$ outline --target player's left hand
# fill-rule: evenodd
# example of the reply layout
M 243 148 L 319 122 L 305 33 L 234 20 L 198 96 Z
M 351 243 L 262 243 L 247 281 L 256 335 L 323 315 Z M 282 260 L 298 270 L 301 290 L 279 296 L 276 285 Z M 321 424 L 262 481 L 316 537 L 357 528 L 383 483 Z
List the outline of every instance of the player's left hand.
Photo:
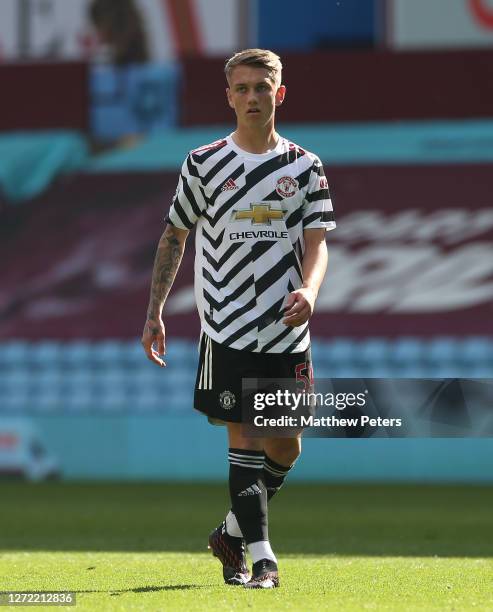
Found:
M 283 323 L 286 325 L 294 327 L 302 325 L 307 322 L 313 313 L 316 296 L 312 288 L 306 287 L 294 291 L 289 294 L 285 309 Z

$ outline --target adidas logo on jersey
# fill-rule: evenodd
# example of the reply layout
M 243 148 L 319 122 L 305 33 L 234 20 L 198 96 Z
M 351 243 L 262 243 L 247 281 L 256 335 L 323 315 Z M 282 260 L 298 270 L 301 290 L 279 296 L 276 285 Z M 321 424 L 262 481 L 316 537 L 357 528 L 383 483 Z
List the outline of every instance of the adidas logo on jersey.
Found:
M 247 496 L 261 494 L 261 489 L 255 484 L 251 486 L 239 493 L 238 496 Z
M 234 190 L 238 189 L 238 187 L 235 182 L 232 178 L 229 178 L 223 185 L 221 189 L 221 193 L 222 192 L 230 190 Z

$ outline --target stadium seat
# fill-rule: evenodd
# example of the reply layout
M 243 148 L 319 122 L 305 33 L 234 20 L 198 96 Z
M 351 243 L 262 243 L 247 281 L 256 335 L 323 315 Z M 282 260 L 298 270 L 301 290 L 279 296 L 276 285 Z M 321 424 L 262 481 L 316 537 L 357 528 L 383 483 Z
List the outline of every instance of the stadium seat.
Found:
M 9 414 L 13 413 L 20 414 L 30 411 L 31 402 L 27 391 L 20 390 L 19 392 L 9 393 L 0 398 L 0 414 Z
M 325 348 L 328 343 L 326 341 L 322 341 L 316 338 L 312 338 L 311 341 L 312 356 L 313 360 L 319 362 L 321 359 Z
M 175 398 L 172 402 L 167 402 L 165 407 L 166 411 L 171 411 L 184 414 L 193 411 L 193 393 L 182 393 Z
M 69 390 L 62 394 L 59 404 L 63 412 L 72 413 L 78 413 L 93 412 L 97 411 L 97 407 L 96 403 L 98 398 L 94 394 L 91 389 L 86 389 L 75 392 Z
M 361 363 L 365 366 L 377 364 L 386 364 L 390 356 L 391 348 L 389 343 L 386 339 L 376 338 L 372 339 L 369 339 L 360 343 L 359 349 L 356 351 L 355 358 L 358 363 Z
M 142 390 L 148 387 L 153 387 L 160 382 L 160 376 L 158 375 L 163 374 L 160 368 L 154 365 L 149 362 L 145 362 L 145 367 L 141 367 L 135 370 L 133 376 L 134 384 Z
M 430 370 L 435 378 L 464 378 L 469 376 L 472 370 L 471 365 L 461 363 L 458 361 L 452 361 L 448 362 L 436 362 L 432 365 L 430 365 Z
M 431 364 L 448 364 L 453 362 L 457 359 L 458 353 L 459 343 L 457 339 L 449 337 L 440 337 L 430 341 L 425 354 L 425 360 Z
M 61 388 L 53 388 L 55 389 L 45 391 L 44 393 L 40 394 L 30 402 L 29 407 L 31 412 L 39 414 L 46 414 L 63 412 L 65 405 L 63 402 L 63 394 Z
M 140 413 L 152 412 L 157 411 L 162 411 L 165 403 L 160 395 L 156 393 L 150 389 L 143 389 L 142 392 L 135 396 L 133 404 L 130 408 Z
M 321 347 L 317 357 L 323 365 L 332 365 L 337 367 L 341 364 L 353 364 L 358 350 L 357 343 L 350 339 L 338 338 L 326 343 L 325 347 Z
M 4 389 L 7 389 L 10 385 L 9 380 L 10 382 L 10 374 L 7 370 L 1 369 L 0 370 L 0 397 L 3 393 Z
M 393 378 L 394 376 L 392 369 L 390 365 L 384 361 L 378 361 L 374 362 L 370 362 L 363 366 L 360 366 L 361 372 L 361 377 L 370 378 Z
M 31 346 L 30 343 L 23 341 L 11 341 L 0 344 L 0 368 L 13 368 L 24 365 L 28 360 Z
M 49 368 L 62 362 L 62 358 L 63 352 L 60 343 L 52 341 L 42 341 L 40 342 L 32 343 L 29 353 L 29 361 L 33 367 L 45 368 Z
M 83 391 L 94 386 L 97 379 L 97 372 L 94 371 L 88 368 L 80 368 L 73 370 L 67 370 L 63 372 L 64 388 L 74 391 L 78 390 Z
M 391 347 L 391 362 L 399 364 L 409 364 L 422 362 L 426 351 L 423 341 L 419 339 L 410 337 L 401 337 L 396 340 Z
M 58 368 L 50 367 L 52 368 L 37 370 L 33 370 L 30 379 L 30 384 L 33 391 L 33 395 L 54 389 L 60 388 L 64 381 L 62 371 Z
M 174 340 L 167 343 L 167 354 L 175 360 L 178 361 L 183 361 L 187 360 L 190 352 L 189 343 L 185 341 Z
M 396 379 L 403 378 L 435 378 L 434 372 L 421 361 L 401 361 L 397 361 L 390 366 L 388 377 Z
M 475 378 L 491 380 L 493 376 L 493 369 L 489 363 L 477 363 L 475 364 L 471 364 L 469 367 L 467 376 L 463 377 L 471 378 Z
M 462 342 L 459 351 L 458 360 L 466 364 L 485 364 L 485 367 L 489 367 L 491 372 L 490 376 L 493 375 L 493 341 L 484 337 L 470 337 Z
M 46 341 L 31 344 L 23 341 L 7 342 L 0 345 L 0 412 L 9 412 L 49 414 L 53 412 L 78 413 L 112 413 L 134 412 L 147 413 L 163 412 L 184 413 L 193 409 L 193 393 L 198 357 L 195 342 L 173 339 L 168 345 L 168 366 L 163 370 L 153 365 L 145 357 L 139 340 L 92 342 L 83 340 L 65 343 Z M 339 337 L 329 341 L 313 338 L 312 347 L 316 378 L 491 378 L 493 367 L 493 342 L 484 336 L 461 339 L 450 337 L 438 337 L 428 341 L 410 337 L 399 338 L 394 341 L 378 338 L 356 341 L 348 338 Z
M 140 341 L 130 341 L 123 344 L 121 349 L 122 353 L 122 359 L 125 364 L 132 367 L 139 364 L 147 359 Z
M 115 388 L 110 392 L 100 394 L 95 402 L 99 411 L 107 413 L 123 413 L 128 411 L 131 407 L 128 403 L 128 397 L 124 390 L 120 388 Z
M 93 358 L 95 367 L 99 367 L 101 365 L 120 363 L 121 358 L 124 353 L 123 347 L 125 343 L 115 340 L 106 340 L 95 344 Z
M 107 368 L 102 368 L 94 373 L 93 384 L 97 385 L 100 388 L 109 389 L 107 390 L 117 389 L 132 384 L 132 372 L 126 368 L 113 367 Z
M 25 392 L 27 393 L 32 380 L 32 374 L 26 367 L 21 367 L 6 373 L 3 384 L 3 385 L 7 392 L 8 393 Z
M 352 363 L 342 363 L 334 365 L 330 367 L 332 374 L 327 378 L 360 378 L 365 376 L 365 374 L 361 367 L 356 366 Z
M 315 361 L 315 357 L 314 359 L 314 373 L 315 379 L 320 378 L 330 378 L 331 376 L 331 370 L 330 366 L 320 364 L 320 362 Z
M 63 345 L 62 352 L 62 361 L 65 366 L 78 368 L 93 364 L 94 348 L 93 343 L 81 340 L 67 343 Z

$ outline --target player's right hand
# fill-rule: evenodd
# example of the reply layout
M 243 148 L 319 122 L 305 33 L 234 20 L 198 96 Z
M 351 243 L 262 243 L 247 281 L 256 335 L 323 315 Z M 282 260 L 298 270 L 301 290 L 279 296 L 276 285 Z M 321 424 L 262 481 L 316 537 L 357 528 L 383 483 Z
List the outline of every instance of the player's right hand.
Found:
M 159 356 L 165 354 L 165 330 L 164 325 L 161 319 L 147 319 L 143 332 L 141 342 L 148 359 L 161 367 L 165 367 L 166 363 Z

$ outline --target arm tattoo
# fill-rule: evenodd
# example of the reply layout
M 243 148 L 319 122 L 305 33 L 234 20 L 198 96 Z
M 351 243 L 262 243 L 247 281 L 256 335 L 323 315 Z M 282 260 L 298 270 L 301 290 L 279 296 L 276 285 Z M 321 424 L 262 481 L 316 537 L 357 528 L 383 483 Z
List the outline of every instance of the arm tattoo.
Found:
M 175 236 L 172 229 L 168 226 L 160 239 L 154 263 L 152 278 L 149 307 L 147 315 L 149 319 L 155 320 L 160 317 L 163 306 L 172 285 L 183 255 L 184 245 Z

